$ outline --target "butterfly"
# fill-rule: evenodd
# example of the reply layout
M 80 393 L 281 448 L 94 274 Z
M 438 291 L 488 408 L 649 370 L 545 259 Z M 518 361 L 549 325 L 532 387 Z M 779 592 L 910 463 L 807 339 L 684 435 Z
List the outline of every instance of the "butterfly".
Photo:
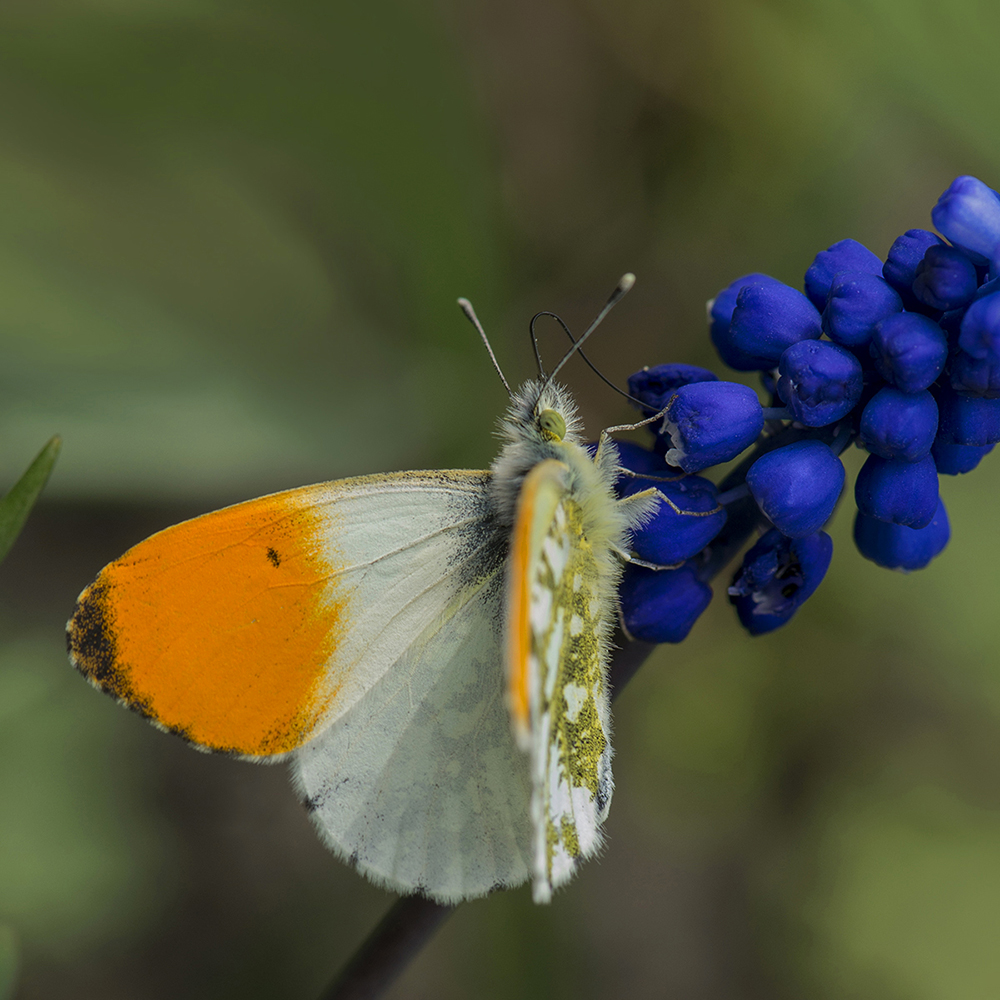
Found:
M 67 629 L 71 661 L 93 685 L 196 748 L 264 762 L 288 760 L 295 786 L 324 841 L 336 854 L 381 887 L 451 903 L 532 879 L 534 900 L 544 903 L 600 845 L 613 790 L 608 658 L 622 562 L 628 560 L 629 535 L 658 505 L 654 490 L 617 499 L 618 454 L 607 431 L 592 456 L 584 446 L 572 396 L 552 377 L 588 334 L 583 335 L 554 371 L 514 391 L 501 426 L 502 447 L 490 470 L 411 472 L 364 476 L 276 493 L 194 518 L 153 535 L 107 566 L 81 595 Z M 615 292 L 619 298 L 634 279 L 627 275 Z

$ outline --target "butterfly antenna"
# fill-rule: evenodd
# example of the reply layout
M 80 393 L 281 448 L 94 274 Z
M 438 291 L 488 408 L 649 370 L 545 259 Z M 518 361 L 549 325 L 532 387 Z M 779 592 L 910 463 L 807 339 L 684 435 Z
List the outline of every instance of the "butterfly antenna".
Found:
M 479 333 L 495 369 L 509 396 L 514 396 L 501 369 L 485 332 L 470 301 L 463 297 L 457 300 L 459 306 L 466 317 Z
M 547 311 L 543 311 L 536 314 L 531 320 L 529 326 L 529 330 L 538 370 L 538 377 L 540 380 L 545 378 L 545 374 L 539 348 L 538 339 L 535 330 L 535 324 L 539 317 L 544 316 L 551 316 L 559 322 L 570 336 L 571 341 L 575 342 L 575 339 L 561 319 L 553 313 Z
M 633 396 L 616 385 L 601 372 L 582 350 L 577 351 L 581 358 L 600 379 L 618 394 L 645 409 L 649 408 L 647 404 Z M 575 338 L 566 324 L 561 317 L 551 311 L 541 311 L 532 318 L 531 324 L 534 337 L 534 323 L 541 317 L 546 316 L 554 319 L 562 328 L 573 344 L 577 343 Z
M 618 301 L 632 288 L 635 282 L 635 275 L 627 272 L 620 280 L 601 311 L 582 336 L 576 340 L 546 379 L 539 394 L 539 398 L 552 382 L 554 378 L 571 357 L 580 350 L 585 342 L 591 335 Z

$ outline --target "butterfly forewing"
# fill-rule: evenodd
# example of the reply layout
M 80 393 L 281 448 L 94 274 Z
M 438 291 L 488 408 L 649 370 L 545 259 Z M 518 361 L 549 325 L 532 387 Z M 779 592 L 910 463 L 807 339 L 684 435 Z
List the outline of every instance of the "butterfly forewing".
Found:
M 405 653 L 429 623 L 438 621 L 464 572 L 475 574 L 486 557 L 501 564 L 503 555 L 486 501 L 487 473 L 452 472 L 363 477 L 289 491 L 240 504 L 169 528 L 140 543 L 105 569 L 81 597 L 68 631 L 72 660 L 91 681 L 163 727 L 180 733 L 199 747 L 264 758 L 293 750 L 351 708 Z M 469 540 L 485 538 L 493 545 L 471 553 Z
M 601 844 L 600 826 L 607 814 L 612 790 L 609 696 L 599 637 L 611 611 L 602 595 L 599 561 L 584 530 L 584 510 L 565 486 L 565 466 L 553 461 L 541 463 L 525 478 L 510 573 L 520 575 L 520 583 L 510 582 L 510 601 L 515 602 L 520 591 L 526 599 L 520 624 L 512 611 L 513 628 L 521 627 L 527 655 L 523 680 L 529 707 L 532 796 L 534 896 L 539 903 L 549 900 L 553 889 L 572 878 L 579 860 L 592 854 Z M 529 541 L 520 560 L 517 545 L 520 531 Z M 512 689 L 516 680 L 517 666 L 512 664 Z

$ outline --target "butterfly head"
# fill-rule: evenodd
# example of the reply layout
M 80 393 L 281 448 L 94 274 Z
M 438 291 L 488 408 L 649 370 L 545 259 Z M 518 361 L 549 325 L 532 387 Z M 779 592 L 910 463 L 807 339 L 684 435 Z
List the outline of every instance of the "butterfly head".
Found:
M 583 452 L 581 445 L 581 425 L 574 402 L 568 390 L 559 384 L 538 379 L 526 383 L 511 396 L 510 406 L 500 422 L 499 435 L 505 444 L 493 466 L 493 492 L 498 513 L 504 523 L 512 523 L 516 498 L 525 475 L 539 462 L 552 458 L 572 464 L 569 452 Z
M 566 435 L 566 423 L 564 418 L 558 410 L 547 407 L 538 414 L 537 423 L 542 436 L 548 440 L 554 442 L 562 441 Z

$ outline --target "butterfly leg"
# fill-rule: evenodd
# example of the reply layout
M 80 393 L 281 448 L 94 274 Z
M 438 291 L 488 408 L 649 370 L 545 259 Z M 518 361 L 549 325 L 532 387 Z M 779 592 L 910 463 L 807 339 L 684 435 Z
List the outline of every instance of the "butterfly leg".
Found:
M 664 417 L 666 410 L 664 409 L 650 417 L 633 424 L 616 425 L 602 430 L 599 437 L 598 447 L 594 457 L 594 463 L 601 466 L 602 460 L 606 461 L 605 457 L 607 446 L 611 439 L 612 434 L 620 432 L 639 429 L 654 423 Z

